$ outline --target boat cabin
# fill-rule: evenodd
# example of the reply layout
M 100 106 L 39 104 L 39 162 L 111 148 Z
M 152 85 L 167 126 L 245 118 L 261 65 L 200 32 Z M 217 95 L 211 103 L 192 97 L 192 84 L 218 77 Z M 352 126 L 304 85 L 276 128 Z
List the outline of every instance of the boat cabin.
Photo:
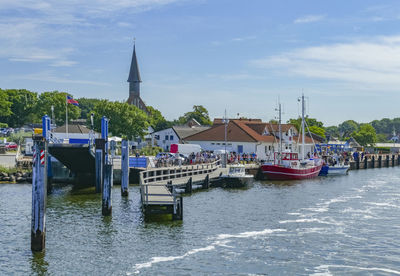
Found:
M 280 165 L 286 167 L 298 167 L 299 165 L 298 153 L 290 152 L 282 152 L 280 157 L 280 153 L 279 152 L 275 152 L 274 155 L 275 164 L 278 165 Z
M 232 165 L 229 169 L 229 175 L 245 174 L 245 167 L 240 165 L 238 166 Z

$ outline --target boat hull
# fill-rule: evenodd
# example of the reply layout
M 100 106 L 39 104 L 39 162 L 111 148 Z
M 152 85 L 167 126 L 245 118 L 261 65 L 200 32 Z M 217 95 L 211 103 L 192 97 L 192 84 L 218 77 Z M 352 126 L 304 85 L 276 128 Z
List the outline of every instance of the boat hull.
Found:
M 221 183 L 223 187 L 230 188 L 235 188 L 246 187 L 250 185 L 253 181 L 253 176 L 235 177 L 224 177 L 224 176 L 220 178 L 222 183 Z
M 295 180 L 310 179 L 316 177 L 319 173 L 321 169 L 322 165 L 310 167 L 310 168 L 299 169 L 289 168 L 281 166 L 273 165 L 264 165 L 261 167 L 263 174 L 268 178 L 266 179 L 275 180 Z

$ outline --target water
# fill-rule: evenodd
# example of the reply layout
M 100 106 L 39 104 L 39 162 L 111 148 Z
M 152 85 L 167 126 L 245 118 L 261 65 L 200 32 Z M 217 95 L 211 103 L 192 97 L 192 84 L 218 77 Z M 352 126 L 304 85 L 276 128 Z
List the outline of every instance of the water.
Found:
M 113 187 L 113 217 L 101 217 L 101 198 L 91 190 L 75 191 L 69 186 L 57 186 L 48 200 L 46 249 L 44 253 L 31 254 L 30 248 L 31 185 L 0 185 L 0 275 L 20 274 L 26 275 L 196 275 L 400 275 L 400 250 L 398 245 L 400 226 L 400 167 L 354 171 L 347 176 L 296 182 L 257 182 L 249 189 L 225 189 L 217 188 L 196 192 L 184 198 L 184 222 L 144 222 L 140 208 L 138 186 L 131 186 L 128 200 L 120 197 L 120 186 Z

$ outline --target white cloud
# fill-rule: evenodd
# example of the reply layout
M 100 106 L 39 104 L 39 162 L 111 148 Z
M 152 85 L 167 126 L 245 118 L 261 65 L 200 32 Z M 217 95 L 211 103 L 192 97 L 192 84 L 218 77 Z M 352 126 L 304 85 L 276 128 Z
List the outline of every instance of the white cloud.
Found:
M 308 16 L 301 17 L 294 20 L 294 23 L 297 24 L 308 23 L 320 21 L 324 19 L 325 17 L 325 15 L 306 15 Z
M 363 87 L 370 86 L 393 89 L 397 89 L 400 84 L 400 36 L 391 36 L 387 37 L 378 37 L 372 40 L 364 41 L 356 41 L 349 43 L 341 43 L 297 49 L 266 58 L 252 61 L 252 64 L 261 67 L 279 71 L 285 74 L 289 73 L 295 75 L 317 79 L 337 80 L 347 82 L 356 83 Z
M 14 76 L 10 76 L 8 77 L 14 79 L 31 80 L 43 82 L 60 83 L 81 84 L 93 85 L 104 86 L 112 86 L 108 83 L 102 82 L 100 82 L 96 80 L 88 80 L 70 79 L 66 77 L 60 77 L 55 75 L 53 71 L 45 71 L 37 73 L 22 75 Z

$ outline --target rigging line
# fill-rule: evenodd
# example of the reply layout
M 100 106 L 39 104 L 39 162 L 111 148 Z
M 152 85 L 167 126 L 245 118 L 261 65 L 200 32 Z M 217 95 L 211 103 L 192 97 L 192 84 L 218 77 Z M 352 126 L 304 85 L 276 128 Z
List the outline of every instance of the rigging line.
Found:
M 307 128 L 308 132 L 310 135 L 310 137 L 312 140 L 314 148 L 317 153 L 317 156 L 320 157 L 318 153 L 318 151 L 316 147 L 315 143 L 310 131 L 307 123 L 305 119 L 305 124 Z

